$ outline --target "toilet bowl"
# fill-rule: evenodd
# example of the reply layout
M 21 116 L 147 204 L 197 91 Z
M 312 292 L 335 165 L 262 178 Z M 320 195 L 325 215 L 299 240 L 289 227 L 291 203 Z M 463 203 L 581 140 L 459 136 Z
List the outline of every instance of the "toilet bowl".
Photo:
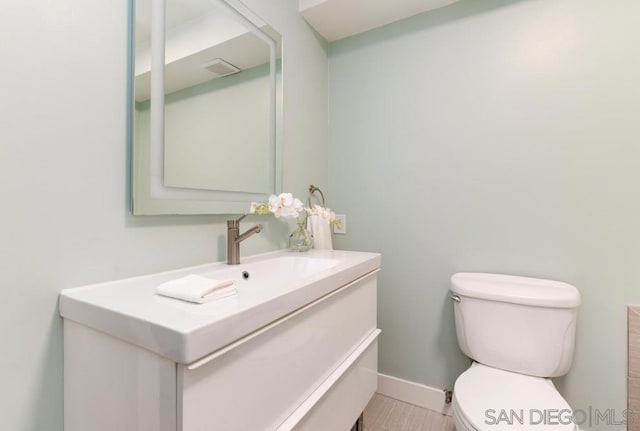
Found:
M 576 288 L 565 283 L 555 281 L 494 274 L 458 273 L 451 278 L 451 287 L 458 342 L 463 352 L 474 361 L 471 367 L 462 373 L 455 382 L 452 403 L 453 418 L 457 431 L 510 430 L 543 431 L 577 431 L 572 410 L 568 403 L 556 389 L 550 378 L 564 375 L 569 369 L 573 358 L 577 309 L 580 303 L 580 296 Z
M 474 363 L 470 368 L 460 375 L 455 384 L 452 405 L 456 431 L 491 430 L 537 430 L 576 431 L 571 408 L 549 379 L 534 377 L 497 369 L 480 364 Z

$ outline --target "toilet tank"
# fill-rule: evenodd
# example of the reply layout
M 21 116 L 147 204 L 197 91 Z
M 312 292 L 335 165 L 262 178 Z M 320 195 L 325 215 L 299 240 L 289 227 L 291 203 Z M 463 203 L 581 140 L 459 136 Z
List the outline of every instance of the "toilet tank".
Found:
M 451 277 L 451 290 L 453 294 L 456 330 L 458 342 L 463 352 L 475 361 L 493 367 L 528 375 L 543 377 L 557 377 L 567 373 L 571 365 L 574 349 L 577 309 L 580 304 L 580 294 L 575 287 L 562 282 L 515 276 L 477 273 L 457 273 Z

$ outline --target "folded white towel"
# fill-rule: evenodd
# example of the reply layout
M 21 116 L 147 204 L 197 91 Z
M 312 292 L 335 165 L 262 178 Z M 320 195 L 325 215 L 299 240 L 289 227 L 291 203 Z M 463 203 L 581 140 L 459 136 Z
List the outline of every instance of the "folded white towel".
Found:
M 162 295 L 191 302 L 200 303 L 204 303 L 237 294 L 233 279 L 224 281 L 211 279 L 197 275 L 190 275 L 185 277 L 163 283 L 156 288 L 156 293 Z

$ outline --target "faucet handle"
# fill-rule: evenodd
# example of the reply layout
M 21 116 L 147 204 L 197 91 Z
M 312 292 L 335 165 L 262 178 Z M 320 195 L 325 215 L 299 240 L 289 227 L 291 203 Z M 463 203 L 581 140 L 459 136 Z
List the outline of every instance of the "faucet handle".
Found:
M 242 221 L 246 216 L 247 218 L 248 214 L 243 214 L 242 216 L 237 219 L 227 220 L 227 224 L 228 228 L 238 228 L 239 226 L 240 221 Z

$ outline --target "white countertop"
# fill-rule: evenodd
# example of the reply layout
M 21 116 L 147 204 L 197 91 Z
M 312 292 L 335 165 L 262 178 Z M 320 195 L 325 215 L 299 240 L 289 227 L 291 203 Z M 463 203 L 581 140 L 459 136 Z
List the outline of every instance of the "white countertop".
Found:
M 242 264 L 231 266 L 221 262 L 64 290 L 60 293 L 60 312 L 61 316 L 152 351 L 179 363 L 188 364 L 264 326 L 348 283 L 380 267 L 381 257 L 376 253 L 323 250 L 313 250 L 305 253 L 279 251 L 243 258 Z M 235 280 L 237 295 L 203 304 L 191 303 L 158 295 L 154 291 L 159 284 L 186 276 L 195 274 L 212 278 Z M 243 270 L 251 273 L 248 280 L 242 279 Z

